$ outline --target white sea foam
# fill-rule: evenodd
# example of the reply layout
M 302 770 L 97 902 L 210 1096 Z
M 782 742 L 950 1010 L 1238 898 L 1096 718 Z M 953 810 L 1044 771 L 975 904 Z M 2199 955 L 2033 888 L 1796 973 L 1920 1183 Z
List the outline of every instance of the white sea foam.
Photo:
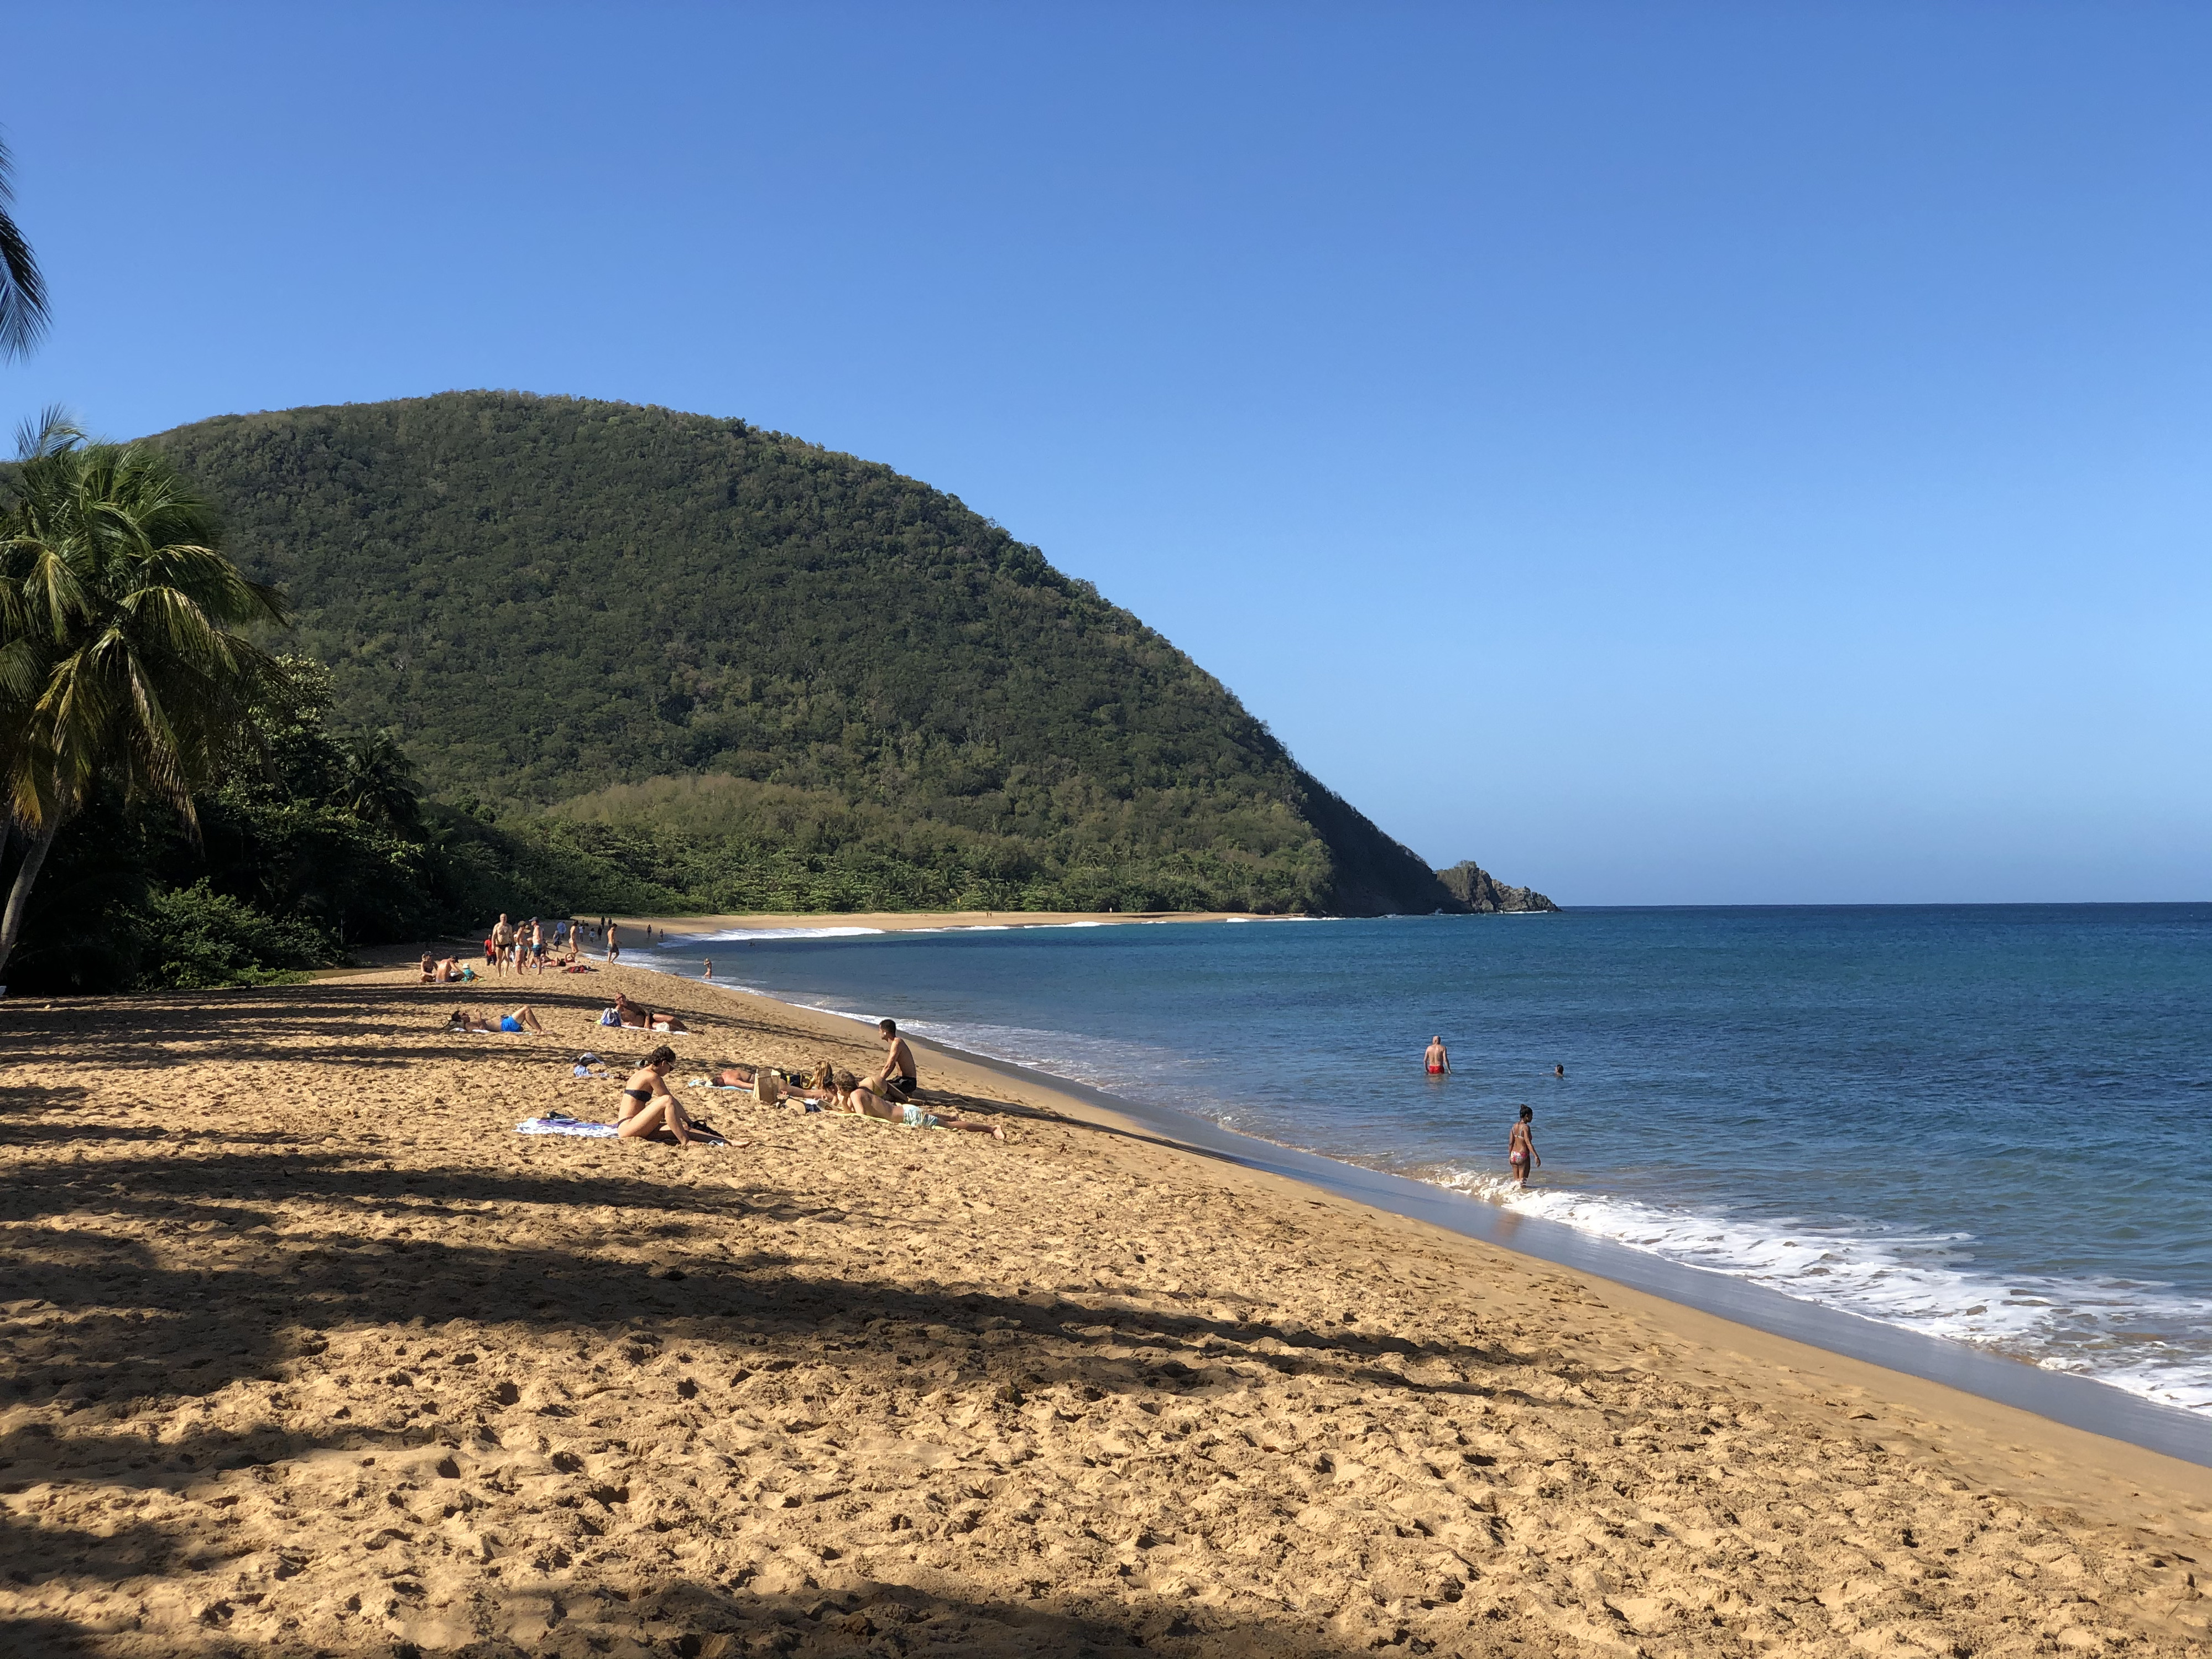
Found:
M 1539 1215 L 1658 1256 L 1760 1284 L 1798 1298 L 1936 1336 L 1990 1348 L 2057 1370 L 2084 1375 L 2166 1404 L 2212 1412 L 2212 1358 L 2176 1339 L 2204 1334 L 2208 1311 L 2202 1304 L 2154 1282 L 2025 1276 L 1995 1277 L 1973 1267 L 1972 1235 L 1735 1216 L 1545 1186 L 1522 1189 L 1495 1171 L 1441 1170 L 1425 1177 L 1522 1213 Z
M 886 933 L 885 929 L 859 926 L 832 926 L 814 927 L 767 928 L 735 928 L 708 933 L 684 935 L 655 942 L 657 946 L 669 946 L 679 943 L 689 945 L 758 940 L 780 940 L 872 936 Z

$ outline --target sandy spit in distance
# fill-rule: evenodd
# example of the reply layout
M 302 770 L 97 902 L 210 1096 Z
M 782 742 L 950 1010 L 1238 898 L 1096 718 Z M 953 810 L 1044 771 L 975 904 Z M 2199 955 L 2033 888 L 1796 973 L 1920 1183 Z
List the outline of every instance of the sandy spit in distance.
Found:
M 693 1020 L 684 1060 L 873 1060 L 858 1028 L 757 999 L 624 969 L 454 992 L 392 972 L 270 990 L 0 1006 L 0 1650 L 11 1654 L 2203 1654 L 2212 1560 L 2212 1474 L 1201 1158 L 991 1073 L 923 1057 L 937 1099 L 1005 1122 L 1012 1139 L 894 1129 L 690 1091 L 736 1144 L 723 1151 L 517 1137 L 516 1120 L 552 1109 L 605 1117 L 613 1089 L 568 1074 L 580 1048 L 629 1059 L 647 1045 L 592 1023 L 614 985 Z M 494 1012 L 520 999 L 541 1009 L 551 1036 L 459 1037 L 439 1029 L 454 1003 Z

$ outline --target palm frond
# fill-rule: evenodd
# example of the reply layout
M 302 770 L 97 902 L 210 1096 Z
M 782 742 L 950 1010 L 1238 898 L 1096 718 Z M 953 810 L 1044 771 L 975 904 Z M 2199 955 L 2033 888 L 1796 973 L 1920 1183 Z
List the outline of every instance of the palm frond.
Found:
M 27 417 L 16 427 L 17 460 L 26 462 L 46 459 L 74 447 L 84 441 L 87 434 L 64 406 L 57 404 L 46 406 L 36 417 Z
M 24 356 L 33 347 L 49 323 L 48 301 L 43 278 L 27 240 L 7 209 L 15 198 L 11 182 L 12 158 L 3 141 L 0 143 L 0 358 Z

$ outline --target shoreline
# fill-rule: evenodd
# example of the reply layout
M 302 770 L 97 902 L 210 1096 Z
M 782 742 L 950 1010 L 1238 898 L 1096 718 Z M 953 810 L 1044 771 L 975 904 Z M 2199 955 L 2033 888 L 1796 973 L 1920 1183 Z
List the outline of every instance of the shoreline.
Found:
M 2212 1559 L 2212 1480 L 2201 1467 L 1751 1328 L 1191 1146 L 1063 1087 L 917 1042 L 932 1105 L 1005 1127 L 1008 1139 L 912 1131 L 679 1089 L 731 1139 L 725 1150 L 516 1135 L 514 1123 L 553 1109 L 602 1119 L 619 1082 L 573 1079 L 574 1053 L 600 1047 L 624 1065 L 656 1038 L 597 1026 L 613 989 L 683 1015 L 682 1063 L 855 1064 L 881 1053 L 848 1019 L 639 968 L 426 988 L 405 966 L 308 985 L 0 1004 L 0 1222 L 15 1287 L 0 1309 L 0 1527 L 13 1571 L 0 1586 L 0 1646 L 145 1659 L 181 1651 L 531 1654 L 896 1651 L 1346 1659 L 1381 1648 L 1462 1655 L 2022 1654 L 2053 1647 L 2185 1656 L 2212 1626 L 2190 1564 Z M 544 1034 L 457 1036 L 445 1012 L 538 1009 Z
M 1524 1216 L 1451 1189 L 1229 1129 L 1195 1114 L 1146 1105 L 1035 1067 L 907 1033 L 918 1052 L 954 1058 L 1021 1086 L 1041 1086 L 1122 1127 L 1159 1136 L 1186 1152 L 1285 1178 L 1355 1203 L 1586 1273 L 1770 1335 L 1781 1337 L 2185 1462 L 2212 1467 L 2212 1414 L 2166 1404 L 2091 1376 L 2044 1368 L 2036 1362 L 1820 1304 L 1716 1270 L 1690 1266 L 1543 1217 Z M 697 981 L 640 963 L 644 971 L 773 1003 L 794 1013 L 860 1024 L 850 1016 L 720 981 Z
M 1226 1159 L 1365 1206 L 1582 1272 L 1748 1328 L 1959 1391 L 2166 1455 L 2212 1468 L 2212 1415 L 2154 1401 L 2093 1376 L 2048 1369 L 2033 1361 L 1840 1310 L 1613 1241 L 1545 1217 L 1528 1217 L 1460 1192 L 1219 1126 L 1206 1116 L 1139 1103 L 1033 1066 L 907 1034 L 917 1050 L 962 1060 L 1020 1086 L 1043 1086 L 1125 1127 L 1163 1136 L 1194 1155 Z M 638 963 L 646 972 L 753 998 L 830 1021 L 859 1019 L 746 988 L 696 979 Z
M 617 916 L 611 918 L 623 932 L 651 927 L 667 938 L 728 933 L 884 933 L 1119 926 L 1189 922 L 1242 923 L 1330 919 L 1233 912 L 957 912 L 770 913 L 727 914 L 696 916 Z

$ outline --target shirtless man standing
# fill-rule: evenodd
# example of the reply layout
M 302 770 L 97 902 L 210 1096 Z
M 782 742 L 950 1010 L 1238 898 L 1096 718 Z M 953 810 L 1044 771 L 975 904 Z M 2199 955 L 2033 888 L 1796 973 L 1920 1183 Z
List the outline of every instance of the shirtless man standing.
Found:
M 620 951 L 615 923 L 610 921 L 605 924 L 603 932 L 605 943 L 605 962 L 611 965 L 619 958 Z
M 515 940 L 515 933 L 506 913 L 501 913 L 491 936 L 495 948 L 496 970 L 503 975 L 508 954 Z
M 918 1077 L 912 1051 L 903 1037 L 898 1034 L 895 1020 L 885 1018 L 879 1022 L 880 1039 L 890 1046 L 885 1062 L 878 1071 L 865 1081 L 865 1086 L 878 1095 L 902 1103 L 918 1089 Z
M 1431 1076 L 1448 1074 L 1450 1069 L 1447 1048 L 1438 1036 L 1433 1037 L 1425 1052 L 1426 1072 Z
M 1533 1168 L 1540 1166 L 1540 1158 L 1534 1146 L 1532 1127 L 1533 1109 L 1525 1103 L 1519 1108 L 1519 1119 L 1512 1127 L 1509 1139 L 1509 1164 L 1514 1171 L 1519 1186 L 1524 1188 Z

